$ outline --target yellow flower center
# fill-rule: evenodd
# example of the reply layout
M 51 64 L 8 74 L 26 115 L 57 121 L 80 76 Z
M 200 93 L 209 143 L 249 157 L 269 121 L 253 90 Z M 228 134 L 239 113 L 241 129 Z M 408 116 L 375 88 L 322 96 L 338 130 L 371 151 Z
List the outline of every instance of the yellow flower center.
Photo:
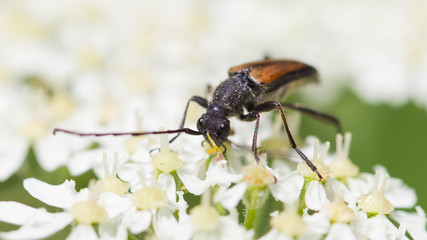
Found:
M 242 171 L 244 175 L 244 181 L 250 185 L 256 187 L 264 187 L 274 182 L 274 177 L 272 173 L 262 165 L 260 164 L 254 164 L 256 165 L 246 166 L 242 169 Z
M 218 227 L 219 223 L 219 219 L 220 215 L 214 207 L 207 205 L 208 206 L 203 205 L 199 205 L 191 209 L 190 213 L 193 223 L 199 230 L 207 232 L 211 232 L 215 230 Z
M 274 228 L 278 229 L 281 232 L 292 236 L 297 237 L 303 234 L 306 228 L 306 225 L 302 218 L 295 210 L 292 209 L 283 211 L 277 215 L 272 217 L 270 221 L 270 225 Z
M 331 223 L 332 222 L 334 222 L 347 223 L 353 220 L 356 216 L 353 210 L 349 207 L 347 205 L 342 198 L 338 198 L 326 206 L 330 214 Z
M 170 172 L 175 171 L 182 166 L 183 162 L 178 158 L 178 154 L 169 150 L 169 140 L 166 134 L 162 134 L 160 135 L 161 143 L 160 151 L 156 154 L 152 156 L 152 165 L 156 168 L 162 172 Z M 160 129 L 161 132 L 164 129 Z
M 330 178 L 331 174 L 329 169 L 323 162 L 323 160 L 329 148 L 330 143 L 326 142 L 324 147 L 323 148 L 321 153 L 319 157 L 318 153 L 319 143 L 317 139 L 316 139 L 314 143 L 314 149 L 313 160 L 310 161 L 316 166 L 317 170 L 323 178 L 324 179 Z M 304 162 L 300 162 L 297 166 L 297 170 L 299 174 L 308 179 L 313 180 L 320 180 L 319 177 L 316 172 L 312 171 L 310 167 Z
M 132 201 L 136 204 L 137 208 L 141 210 L 155 210 L 164 207 L 167 203 L 168 201 L 166 193 L 164 190 L 159 188 L 155 186 L 144 186 L 144 187 L 132 193 L 131 197 Z
M 108 216 L 107 212 L 104 208 L 93 201 L 81 201 L 83 202 L 78 202 L 73 205 L 70 210 L 70 213 L 79 224 L 86 224 L 88 225 L 105 222 L 108 218 Z
M 377 171 L 375 176 L 375 180 L 373 189 L 371 194 L 366 195 L 359 198 L 358 205 L 361 210 L 373 214 L 388 214 L 394 210 L 394 206 L 385 198 L 384 194 L 386 186 L 388 179 L 388 175 L 384 172 L 384 177 L 381 186 L 379 181 L 380 173 L 381 172 Z

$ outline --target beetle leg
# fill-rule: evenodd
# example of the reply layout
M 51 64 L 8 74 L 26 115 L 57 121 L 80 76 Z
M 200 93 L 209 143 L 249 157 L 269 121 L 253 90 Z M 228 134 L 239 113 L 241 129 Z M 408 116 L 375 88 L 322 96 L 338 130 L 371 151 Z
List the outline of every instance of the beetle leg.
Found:
M 259 112 L 253 111 L 246 114 L 240 114 L 239 116 L 240 120 L 244 121 L 248 121 L 248 122 L 256 120 L 255 128 L 253 137 L 252 150 L 253 153 L 258 164 L 259 162 L 260 164 L 260 159 L 258 155 L 257 148 L 257 140 L 258 130 L 259 126 L 260 116 Z
M 208 106 L 208 101 L 205 99 L 201 97 L 197 96 L 192 96 L 188 101 L 186 105 L 183 117 L 179 127 L 179 129 L 181 129 L 183 128 L 185 123 L 186 117 L 190 102 L 194 101 L 195 102 L 199 104 L 201 106 L 205 108 L 209 107 Z M 169 140 L 169 143 L 171 143 L 175 141 L 176 139 L 180 134 L 179 132 L 178 134 L 174 136 L 174 137 Z
M 281 103 L 282 107 L 287 108 L 288 108 L 299 111 L 302 113 L 330 124 L 334 125 L 339 133 L 342 133 L 342 128 L 340 122 L 335 116 L 325 113 L 317 111 L 298 103 Z
M 281 105 L 279 102 L 273 101 L 268 101 L 256 106 L 252 109 L 251 110 L 259 112 L 267 112 L 276 109 L 279 111 L 282 118 L 283 124 L 289 140 L 291 146 L 299 155 L 306 163 L 311 169 L 314 172 L 319 176 L 320 180 L 324 179 L 318 171 L 317 168 L 307 157 L 297 146 L 292 135 L 288 126 L 286 118 Z

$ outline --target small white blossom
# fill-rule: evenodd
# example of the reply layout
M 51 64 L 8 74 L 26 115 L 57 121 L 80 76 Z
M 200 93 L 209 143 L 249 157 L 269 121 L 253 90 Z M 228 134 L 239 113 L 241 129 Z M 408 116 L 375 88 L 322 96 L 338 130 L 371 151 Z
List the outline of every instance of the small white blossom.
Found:
M 28 192 L 34 197 L 52 206 L 64 209 L 64 212 L 51 213 L 47 212 L 43 209 L 36 209 L 20 204 L 12 202 L 2 202 L 1 205 L 10 207 L 9 211 L 20 211 L 21 217 L 26 216 L 26 219 L 16 219 L 15 214 L 5 215 L 7 211 L 3 211 L 0 220 L 14 224 L 21 225 L 20 229 L 9 232 L 1 233 L 2 238 L 9 239 L 17 239 L 28 238 L 35 239 L 47 237 L 59 231 L 66 226 L 72 223 L 74 219 L 79 225 L 75 227 L 69 235 L 70 239 L 84 235 L 91 236 L 98 236 L 91 224 L 94 223 L 104 224 L 108 219 L 109 214 L 106 208 L 96 203 L 100 192 L 98 190 L 93 190 L 98 192 L 91 192 L 87 189 L 84 189 L 79 192 L 75 192 L 75 183 L 72 181 L 67 181 L 60 185 L 54 186 L 45 183 L 35 179 L 26 179 L 24 185 Z M 102 230 L 110 230 L 105 228 Z

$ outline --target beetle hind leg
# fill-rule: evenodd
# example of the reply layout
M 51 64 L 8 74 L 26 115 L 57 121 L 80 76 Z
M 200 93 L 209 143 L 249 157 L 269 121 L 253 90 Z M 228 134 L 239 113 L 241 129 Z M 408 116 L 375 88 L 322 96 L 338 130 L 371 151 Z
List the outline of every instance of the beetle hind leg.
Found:
M 328 123 L 332 125 L 336 128 L 338 133 L 342 133 L 342 127 L 340 121 L 335 116 L 322 112 L 315 110 L 298 103 L 283 103 L 282 101 L 281 105 L 285 108 L 289 108 L 300 112 L 308 116 L 319 120 Z
M 310 168 L 311 170 L 317 174 L 321 181 L 323 178 L 319 172 L 318 172 L 317 168 L 307 157 L 297 146 L 295 141 L 291 133 L 287 122 L 286 117 L 282 109 L 282 107 L 280 103 L 275 101 L 267 101 L 256 106 L 252 109 L 251 110 L 258 113 L 259 116 L 259 112 L 268 112 L 277 109 L 280 113 L 284 127 L 284 128 L 286 132 L 291 146 L 306 163 Z M 256 142 L 256 136 L 254 133 L 254 142 Z M 258 125 L 258 124 L 256 126 L 256 131 L 259 130 L 257 129 Z M 259 118 L 258 116 L 257 123 L 258 123 Z

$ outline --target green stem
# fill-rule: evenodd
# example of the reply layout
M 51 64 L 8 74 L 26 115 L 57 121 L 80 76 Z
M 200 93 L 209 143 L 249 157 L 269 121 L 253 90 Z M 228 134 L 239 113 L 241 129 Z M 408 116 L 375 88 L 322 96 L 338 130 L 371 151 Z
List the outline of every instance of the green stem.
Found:
M 259 189 L 257 188 L 251 188 L 253 189 L 248 189 L 249 193 L 250 193 L 248 197 L 249 198 L 246 205 L 246 209 L 245 224 L 246 229 L 253 229 L 256 216 L 257 212 L 257 202 L 259 193 Z
M 305 201 L 305 197 L 310 181 L 304 178 L 304 183 L 299 196 L 298 211 L 299 214 L 303 214 L 303 211 L 306 207 Z

